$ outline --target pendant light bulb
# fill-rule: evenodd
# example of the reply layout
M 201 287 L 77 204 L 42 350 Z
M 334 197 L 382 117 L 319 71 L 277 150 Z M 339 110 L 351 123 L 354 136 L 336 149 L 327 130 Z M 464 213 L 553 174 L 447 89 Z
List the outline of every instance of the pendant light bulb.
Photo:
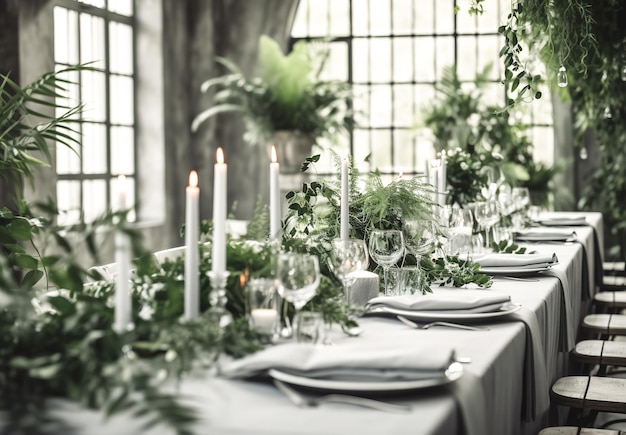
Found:
M 621 71 L 621 79 L 622 81 L 626 81 L 626 64 L 622 66 Z
M 612 114 L 611 110 L 609 106 L 608 106 L 606 107 L 605 107 L 603 115 L 605 119 L 610 119 L 612 118 Z
M 562 88 L 567 86 L 568 84 L 568 80 L 567 76 L 566 69 L 563 65 L 561 65 L 558 71 L 557 76 L 557 85 Z
M 579 156 L 581 160 L 585 160 L 588 158 L 588 154 L 587 150 L 585 146 L 584 146 L 580 149 Z

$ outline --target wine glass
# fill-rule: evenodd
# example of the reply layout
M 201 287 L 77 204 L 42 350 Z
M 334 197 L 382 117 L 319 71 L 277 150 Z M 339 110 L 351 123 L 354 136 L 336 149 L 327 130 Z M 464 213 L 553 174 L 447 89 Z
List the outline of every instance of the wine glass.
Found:
M 351 273 L 361 270 L 367 269 L 369 262 L 368 250 L 365 241 L 360 239 L 334 239 L 332 242 L 332 248 L 329 254 L 329 260 L 328 264 L 330 269 L 341 281 L 343 286 L 344 296 L 350 304 L 351 300 L 349 289 L 356 279 Z
M 455 207 L 453 207 L 449 219 L 449 244 L 450 254 L 457 255 L 462 251 L 469 252 L 471 249 L 471 239 L 474 222 L 474 217 L 470 209 L 466 209 Z
M 278 282 L 278 291 L 279 295 L 289 302 L 293 303 L 297 315 L 308 301 L 312 299 L 315 295 L 320 282 L 320 276 L 319 261 L 317 256 L 306 254 L 293 253 L 282 253 L 278 255 L 276 267 L 276 278 Z
M 498 208 L 498 203 L 495 201 L 486 201 L 477 203 L 475 207 L 475 217 L 477 221 L 481 227 L 485 228 L 485 243 L 487 248 L 491 247 L 490 246 L 489 233 L 492 226 L 496 224 L 499 220 L 500 216 Z
M 432 250 L 435 243 L 435 234 L 434 223 L 429 220 L 408 220 L 403 223 L 402 231 L 406 250 L 407 251 L 415 256 L 418 267 L 419 266 L 421 257 Z
M 525 187 L 514 187 L 512 190 L 512 196 L 515 206 L 517 210 L 522 210 L 526 208 L 530 203 L 530 198 L 529 189 Z
M 375 230 L 371 232 L 368 246 L 371 258 L 383 268 L 383 286 L 387 294 L 387 277 L 390 267 L 401 259 L 404 253 L 404 239 L 401 230 Z

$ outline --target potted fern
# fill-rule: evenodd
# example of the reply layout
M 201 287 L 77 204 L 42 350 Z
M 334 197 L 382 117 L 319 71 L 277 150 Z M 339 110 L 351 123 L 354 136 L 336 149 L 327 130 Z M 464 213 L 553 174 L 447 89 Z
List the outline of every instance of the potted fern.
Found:
M 202 123 L 218 114 L 228 112 L 240 112 L 246 121 L 245 141 L 253 145 L 273 144 L 277 146 L 281 162 L 281 169 L 285 172 L 298 172 L 301 164 L 306 157 L 310 156 L 312 147 L 320 137 L 333 138 L 339 133 L 349 130 L 354 126 L 354 117 L 350 109 L 351 85 L 343 81 L 322 79 L 321 73 L 329 54 L 328 49 L 316 43 L 297 42 L 290 53 L 284 54 L 276 41 L 262 34 L 258 42 L 258 76 L 248 78 L 237 65 L 225 58 L 216 58 L 228 71 L 225 75 L 206 80 L 201 87 L 202 92 L 217 89 L 213 99 L 214 105 L 198 114 L 192 122 L 192 131 L 196 131 Z

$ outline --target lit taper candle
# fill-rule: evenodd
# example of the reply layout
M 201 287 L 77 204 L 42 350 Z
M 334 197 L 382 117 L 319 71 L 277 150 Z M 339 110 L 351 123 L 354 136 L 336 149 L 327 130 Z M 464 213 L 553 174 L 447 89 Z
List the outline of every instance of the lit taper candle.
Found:
M 212 272 L 217 276 L 222 276 L 226 270 L 226 234 L 225 230 L 226 212 L 227 166 L 225 162 L 223 150 L 219 147 L 216 153 L 216 163 L 214 167 L 213 213 L 213 234 L 212 257 Z
M 185 248 L 184 301 L 184 315 L 185 319 L 192 319 L 197 317 L 199 313 L 199 254 L 198 250 L 199 230 L 199 197 L 198 176 L 196 171 L 191 171 L 189 175 L 189 184 L 186 189 L 186 209 L 185 232 Z
M 130 288 L 131 248 L 130 240 L 127 234 L 118 229 L 115 234 L 115 260 L 117 267 L 117 273 L 115 291 L 114 328 L 119 334 L 129 329 L 132 319 L 131 315 L 132 311 L 132 304 Z M 117 179 L 117 207 L 118 211 L 122 211 L 126 209 L 127 188 L 126 175 L 119 175 Z
M 341 179 L 340 223 L 340 238 L 346 242 L 349 238 L 349 165 L 348 157 L 345 157 L 342 162 Z
M 270 176 L 270 238 L 275 239 L 279 237 L 280 230 L 281 210 L 279 182 L 279 174 L 280 168 L 277 157 L 275 146 L 272 146 L 271 151 Z

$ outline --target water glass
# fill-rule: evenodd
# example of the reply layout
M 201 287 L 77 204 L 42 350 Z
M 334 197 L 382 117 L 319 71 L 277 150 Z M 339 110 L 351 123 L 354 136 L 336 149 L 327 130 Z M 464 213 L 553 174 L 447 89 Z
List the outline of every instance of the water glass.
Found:
M 354 272 L 367 269 L 369 264 L 368 248 L 364 240 L 356 239 L 350 239 L 346 240 L 340 239 L 336 239 L 332 241 L 332 247 L 329 256 L 328 266 L 332 273 L 342 281 L 345 299 L 351 301 L 350 288 L 355 279 Z
M 294 305 L 296 312 L 300 311 L 308 301 L 312 299 L 315 295 L 320 282 L 320 272 L 318 259 L 315 255 L 292 253 L 282 253 L 278 255 L 276 269 L 276 277 L 278 281 L 278 293 L 286 300 Z
M 420 291 L 422 282 L 424 278 L 424 272 L 418 267 L 404 267 L 400 268 L 391 268 L 389 271 L 389 284 L 386 293 L 387 296 L 395 296 L 400 295 L 413 294 Z
M 500 217 L 498 203 L 495 201 L 488 201 L 484 202 L 480 202 L 475 204 L 475 217 L 480 226 L 485 229 L 485 244 L 487 249 L 491 246 L 490 243 L 489 234 L 491 227 L 499 221 Z
M 308 343 L 324 343 L 326 336 L 326 325 L 322 314 L 317 312 L 305 311 L 300 311 L 294 318 L 294 337 L 297 342 Z
M 278 303 L 278 297 L 274 280 L 269 278 L 254 278 L 249 280 L 246 285 L 247 299 L 247 311 L 250 328 L 256 330 L 263 338 L 267 342 L 272 342 L 277 338 L 280 321 Z

